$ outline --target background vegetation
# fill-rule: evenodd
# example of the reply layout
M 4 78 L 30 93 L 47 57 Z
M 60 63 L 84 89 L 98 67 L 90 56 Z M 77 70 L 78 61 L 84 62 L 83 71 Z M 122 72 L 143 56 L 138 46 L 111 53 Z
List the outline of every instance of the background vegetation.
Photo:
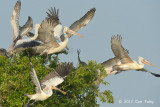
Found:
M 94 87 L 95 83 L 97 79 L 97 69 L 100 69 L 101 72 L 104 72 L 104 67 L 103 69 L 102 65 L 98 64 L 94 61 L 89 61 L 87 66 L 85 68 L 81 65 L 77 67 L 74 67 L 73 72 L 69 74 L 64 82 L 60 85 L 57 87 L 68 93 L 65 95 L 57 91 L 53 90 L 53 94 L 51 97 L 44 101 L 40 101 L 35 103 L 36 107 L 53 107 L 57 106 L 62 107 L 66 106 L 73 107 L 80 107 L 84 106 L 86 107 L 95 106 L 99 106 L 97 103 L 97 97 L 99 97 L 102 102 L 114 103 L 114 99 L 110 90 L 106 90 L 102 92 Z M 11 58 L 8 58 L 4 56 L 0 56 L 0 106 L 9 107 L 9 106 L 18 107 L 24 106 L 29 100 L 30 99 L 23 94 L 34 94 L 35 92 L 35 87 L 33 83 L 31 82 L 30 73 L 30 65 L 28 57 L 25 52 L 17 55 Z M 44 60 L 46 58 L 39 56 L 32 56 L 31 59 L 37 74 L 39 80 L 40 80 L 46 75 L 50 72 L 54 70 L 60 63 L 60 61 L 57 55 L 50 55 L 48 61 Z M 102 80 L 101 83 L 107 85 L 109 84 L 107 83 Z

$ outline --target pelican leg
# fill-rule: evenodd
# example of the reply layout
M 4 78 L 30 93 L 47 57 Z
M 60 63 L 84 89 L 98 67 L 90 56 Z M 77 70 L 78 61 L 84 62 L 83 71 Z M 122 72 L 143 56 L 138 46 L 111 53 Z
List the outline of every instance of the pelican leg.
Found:
M 61 90 L 56 87 L 53 86 L 52 89 L 54 89 L 64 94 L 65 96 L 67 92 L 65 92 Z

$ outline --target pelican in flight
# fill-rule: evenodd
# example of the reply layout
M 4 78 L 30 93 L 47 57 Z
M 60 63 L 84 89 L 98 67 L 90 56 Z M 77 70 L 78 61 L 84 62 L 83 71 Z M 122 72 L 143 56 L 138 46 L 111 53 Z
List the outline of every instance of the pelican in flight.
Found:
M 32 81 L 35 84 L 36 88 L 36 94 L 34 94 L 30 95 L 26 94 L 30 99 L 27 104 L 26 104 L 27 106 L 30 101 L 30 100 L 39 101 L 43 101 L 50 97 L 53 94 L 52 89 L 58 90 L 59 91 L 65 95 L 67 93 L 57 88 L 56 86 L 62 83 L 67 76 L 72 70 L 73 66 L 73 63 L 65 63 L 58 66 L 55 70 L 56 71 L 51 72 L 44 77 L 41 81 L 40 83 L 36 74 L 36 72 L 31 61 L 30 56 L 29 56 L 31 68 L 31 72 L 30 73 Z
M 12 51 L 15 45 L 19 39 L 23 39 L 26 34 L 30 31 L 32 30 L 33 26 L 33 22 L 31 17 L 28 17 L 28 19 L 26 23 L 21 27 L 19 25 L 19 18 L 21 7 L 21 2 L 22 1 L 18 0 L 15 5 L 12 13 L 11 20 L 11 24 L 13 32 L 13 41 L 11 45 L 8 49 L 7 51 L 9 52 Z
M 84 67 L 88 65 L 84 62 L 82 61 L 81 61 L 79 56 L 81 51 L 79 50 L 81 49 L 77 49 L 78 59 L 79 66 L 80 64 Z
M 103 65 L 107 75 L 120 73 L 121 71 L 134 70 L 148 72 L 150 73 L 156 77 L 160 77 L 160 75 L 158 74 L 153 73 L 144 69 L 144 64 L 151 65 L 149 66 L 153 66 L 155 67 L 154 65 L 142 57 L 139 56 L 138 59 L 138 64 L 137 62 L 132 60 L 129 56 L 128 54 L 129 54 L 128 50 L 125 50 L 122 45 L 121 43 L 122 39 L 123 38 L 119 35 L 115 36 L 114 35 L 111 39 L 111 47 L 113 52 L 115 56 L 115 57 L 106 61 L 102 63 L 101 64 Z
M 33 40 L 28 42 L 29 41 L 23 42 L 23 43 L 16 46 L 15 45 L 14 51 L 19 52 L 20 52 L 28 48 L 32 48 L 34 53 L 42 55 L 45 54 L 51 54 L 60 52 L 66 47 L 69 40 L 67 33 L 74 34 L 82 37 L 84 37 L 79 34 L 75 32 L 69 28 L 64 26 L 62 32 L 63 30 L 64 37 L 65 37 L 64 41 L 63 41 L 59 43 L 56 41 L 60 36 L 60 32 L 62 28 L 62 26 L 59 20 L 58 14 L 58 10 L 51 8 L 51 10 L 49 10 L 49 14 L 47 11 L 48 17 L 47 16 L 45 20 L 43 20 L 39 27 L 37 31 L 36 31 L 38 35 L 36 39 L 37 41 Z M 33 45 L 34 43 L 34 47 Z
M 82 17 L 78 20 L 73 23 L 69 28 L 73 31 L 77 32 L 84 27 L 90 22 L 94 15 L 96 10 L 95 8 L 91 8 L 93 9 L 89 9 L 91 10 L 89 11 Z M 54 35 L 54 37 L 57 41 L 57 39 L 61 39 L 62 43 L 65 39 L 65 34 L 63 33 L 60 37 L 60 28 L 58 31 L 58 27 L 61 28 L 61 27 L 59 24 L 57 27 L 57 31 Z M 53 17 L 53 13 L 52 15 L 53 12 L 49 10 L 50 13 L 47 12 L 48 16 L 48 18 L 50 18 L 56 20 L 57 19 L 58 21 L 58 17 L 56 19 L 56 14 L 54 19 Z M 34 34 L 30 32 L 28 32 L 27 35 L 29 37 L 33 37 Z M 67 34 L 69 38 L 74 34 L 72 33 L 65 33 Z M 41 41 L 43 38 L 38 37 L 38 38 L 36 39 Z M 58 16 L 58 11 L 57 10 L 57 14 Z M 59 21 L 58 23 L 60 23 Z

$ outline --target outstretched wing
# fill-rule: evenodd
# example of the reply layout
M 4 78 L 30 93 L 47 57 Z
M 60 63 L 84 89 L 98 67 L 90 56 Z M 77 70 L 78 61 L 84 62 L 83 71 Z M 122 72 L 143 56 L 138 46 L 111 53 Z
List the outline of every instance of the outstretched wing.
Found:
M 57 35 L 58 35 L 59 32 L 59 35 L 62 28 L 62 26 L 59 21 L 58 14 L 58 10 L 56 11 L 55 7 L 53 11 L 52 7 L 51 10 L 49 10 L 50 13 L 47 12 L 48 16 L 47 18 L 46 16 L 46 19 L 42 21 L 41 25 L 41 29 L 40 27 L 39 30 L 37 39 L 45 43 L 46 43 L 52 40 L 56 41 L 54 36 Z
M 42 86 L 43 85 L 47 85 L 48 87 L 48 85 L 52 86 L 56 86 L 62 83 L 63 82 L 65 77 L 71 72 L 73 67 L 73 63 L 64 63 L 66 64 L 59 65 L 56 69 L 55 71 L 51 72 L 44 77 L 41 81 Z
M 11 24 L 13 32 L 13 42 L 19 35 L 19 18 L 21 6 L 21 4 L 20 0 L 18 0 L 15 5 L 13 11 L 11 18 Z
M 78 20 L 73 23 L 69 28 L 74 31 L 76 32 L 83 28 L 84 27 L 90 22 L 94 15 L 96 10 L 95 8 L 91 8 L 93 9 L 89 9 L 91 10 L 89 11 L 82 17 Z M 64 40 L 64 36 L 62 34 L 61 38 L 62 42 Z M 69 38 L 70 37 L 74 34 L 68 34 Z
M 19 18 L 21 6 L 21 4 L 20 0 L 18 0 L 15 5 L 12 13 L 11 19 L 11 23 L 13 34 L 13 41 L 11 45 L 8 49 L 8 51 L 12 51 L 14 46 L 16 42 L 15 40 L 19 35 Z
M 120 61 L 121 60 L 116 57 L 109 59 L 106 61 L 105 61 L 102 63 L 100 64 L 104 66 L 104 68 L 112 67 L 116 65 L 119 65 Z
M 126 51 L 123 47 L 121 43 L 122 39 L 123 38 L 119 35 L 115 36 L 114 35 L 111 39 L 111 47 L 114 54 L 117 58 L 121 60 L 122 64 L 127 63 L 133 63 L 132 59 L 131 59 Z
M 33 21 L 31 17 L 29 15 L 27 22 L 21 27 L 20 28 L 20 35 L 21 37 L 19 38 L 23 39 L 26 34 L 33 29 Z
M 20 27 L 19 34 L 19 35 L 14 41 L 15 45 L 17 45 L 17 41 L 24 38 L 25 35 L 31 30 L 32 30 L 33 26 L 33 22 L 31 16 L 30 18 L 29 16 L 27 21 L 23 26 L 23 27 L 18 26 Z
M 36 87 L 36 93 L 41 93 L 42 91 L 39 81 L 36 74 L 35 70 L 31 61 L 30 56 L 29 57 L 31 68 L 31 72 L 30 73 L 32 81 L 35 85 Z

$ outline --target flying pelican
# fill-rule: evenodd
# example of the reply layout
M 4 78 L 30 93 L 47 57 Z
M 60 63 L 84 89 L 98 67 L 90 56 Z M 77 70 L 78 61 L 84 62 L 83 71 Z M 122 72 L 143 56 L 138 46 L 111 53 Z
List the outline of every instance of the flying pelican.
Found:
M 105 70 L 108 75 L 112 74 L 116 74 L 122 72 L 120 71 L 134 70 L 148 72 L 157 77 L 160 77 L 160 75 L 158 74 L 153 73 L 144 69 L 144 64 L 151 65 L 149 66 L 153 66 L 155 67 L 154 65 L 142 57 L 139 56 L 138 59 L 138 64 L 137 62 L 132 60 L 129 56 L 128 54 L 128 50 L 125 50 L 122 45 L 121 43 L 122 39 L 123 38 L 119 35 L 115 36 L 114 35 L 111 39 L 111 47 L 113 52 L 115 56 L 115 57 L 106 61 L 102 63 L 101 63 L 104 67 Z
M 13 50 L 13 48 L 18 40 L 24 38 L 24 37 L 26 34 L 27 33 L 31 30 L 32 30 L 33 26 L 33 22 L 31 17 L 28 17 L 28 19 L 25 25 L 22 27 L 19 26 L 19 18 L 21 7 L 21 2 L 22 1 L 18 0 L 15 5 L 12 13 L 11 20 L 11 24 L 13 32 L 13 41 L 11 45 L 8 49 L 7 51 L 9 52 Z
M 94 15 L 96 10 L 95 8 L 91 8 L 93 9 L 89 9 L 91 10 L 89 11 L 82 17 L 78 20 L 73 23 L 69 28 L 74 31 L 76 32 L 83 28 L 84 27 L 90 22 Z M 58 27 L 61 28 L 61 26 L 60 25 L 57 27 L 57 32 L 54 37 L 55 39 L 59 39 L 60 38 L 62 42 L 63 41 L 65 40 L 65 34 L 63 34 L 60 36 L 60 34 L 58 32 L 60 32 L 60 30 L 58 30 Z M 52 12 L 53 14 L 53 8 L 51 13 L 50 9 L 49 11 L 50 13 L 47 12 L 48 18 L 54 19 L 55 20 L 59 18 L 55 16 L 55 18 L 52 18 L 53 16 Z M 28 32 L 27 35 L 28 37 L 32 37 L 34 34 L 30 32 Z M 74 34 L 69 33 L 67 33 L 67 34 L 69 38 Z M 41 41 L 43 38 L 41 39 L 42 38 L 38 38 L 36 39 Z M 57 14 L 58 16 L 58 12 L 57 10 Z M 60 22 L 56 22 L 59 23 L 60 24 Z M 55 9 L 54 10 L 55 12 Z
M 50 13 L 47 12 L 48 16 L 45 20 L 44 19 L 40 25 L 40 28 L 38 30 L 38 35 L 36 40 L 38 40 L 42 42 L 43 43 L 38 44 L 38 45 L 33 47 L 32 45 L 33 44 L 31 43 L 36 44 L 35 41 L 30 41 L 30 43 L 26 42 L 23 43 L 18 45 L 13 49 L 18 52 L 19 51 L 25 50 L 27 46 L 27 48 L 28 48 L 32 47 L 32 48 L 34 52 L 34 53 L 42 55 L 45 54 L 51 54 L 60 52 L 66 47 L 69 40 L 69 38 L 67 34 L 68 33 L 74 34 L 79 36 L 84 37 L 75 32 L 71 30 L 71 29 L 64 26 L 63 29 L 63 33 L 65 38 L 63 42 L 58 43 L 56 40 L 56 38 L 60 37 L 60 32 L 62 28 L 62 26 L 60 22 L 59 23 L 58 10 L 56 12 L 56 9 L 51 8 L 51 10 L 49 10 Z
M 72 70 L 73 66 L 73 63 L 65 63 L 61 65 L 58 66 L 55 70 L 56 71 L 51 72 L 44 77 L 41 81 L 40 83 L 37 77 L 36 72 L 31 61 L 30 56 L 29 56 L 31 68 L 31 73 L 30 71 L 32 82 L 35 84 L 36 88 L 36 94 L 34 94 L 30 95 L 26 94 L 30 99 L 27 104 L 28 104 L 30 100 L 39 101 L 43 101 L 50 97 L 53 94 L 52 89 L 58 90 L 59 91 L 65 95 L 67 93 L 57 88 L 56 86 L 62 83 L 67 76 Z
M 77 48 L 78 60 L 79 66 L 80 64 L 84 67 L 88 65 L 84 62 L 82 61 L 81 61 L 79 56 L 81 51 L 80 52 L 80 48 L 79 51 Z

